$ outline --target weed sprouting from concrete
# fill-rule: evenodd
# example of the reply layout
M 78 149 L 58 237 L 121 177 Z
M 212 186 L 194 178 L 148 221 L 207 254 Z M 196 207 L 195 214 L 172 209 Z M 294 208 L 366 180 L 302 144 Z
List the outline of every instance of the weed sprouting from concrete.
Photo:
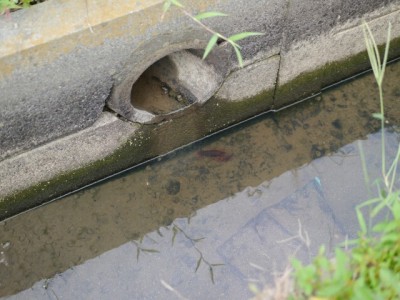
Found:
M 264 35 L 264 33 L 256 32 L 242 32 L 228 37 L 214 30 L 202 22 L 206 19 L 218 17 L 223 17 L 227 16 L 226 14 L 221 12 L 215 11 L 202 12 L 195 15 L 189 12 L 181 2 L 177 0 L 165 0 L 164 2 L 162 19 L 163 19 L 168 10 L 173 6 L 179 9 L 183 14 L 187 16 L 200 26 L 205 30 L 212 34 L 212 36 L 209 41 L 206 47 L 204 52 L 203 59 L 205 59 L 213 49 L 219 42 L 225 42 L 233 47 L 240 67 L 243 67 L 243 59 L 240 46 L 237 42 L 246 38 L 253 36 Z
M 378 189 L 378 195 L 374 198 L 366 201 L 356 207 L 356 214 L 360 229 L 357 239 L 345 243 L 345 249 L 336 248 L 333 259 L 327 257 L 323 246 L 310 265 L 304 265 L 298 260 L 292 260 L 293 271 L 287 270 L 279 279 L 272 288 L 265 288 L 262 292 L 258 292 L 255 299 L 400 299 L 400 262 L 398 258 L 400 254 L 400 190 L 395 186 L 398 162 L 400 158 L 400 144 L 396 155 L 388 169 L 386 165 L 386 156 L 384 128 L 385 121 L 382 84 L 389 51 L 391 25 L 389 24 L 386 46 L 382 61 L 376 42 L 368 25 L 364 22 L 363 26 L 367 50 L 374 76 L 378 86 L 380 103 L 380 112 L 372 115 L 381 121 L 382 141 L 382 160 L 381 164 L 382 178 L 374 182 Z M 363 150 L 361 147 L 360 152 L 366 185 L 370 188 L 370 183 Z M 377 215 L 386 215 L 383 221 L 379 220 L 376 225 L 372 226 Z M 257 291 L 254 287 L 250 287 L 253 291 Z M 349 251 L 348 246 L 353 247 Z

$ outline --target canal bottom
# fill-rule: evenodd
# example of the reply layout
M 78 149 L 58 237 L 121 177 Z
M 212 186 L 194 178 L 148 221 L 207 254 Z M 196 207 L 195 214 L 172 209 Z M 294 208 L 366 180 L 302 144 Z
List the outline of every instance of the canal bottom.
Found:
M 269 114 L 167 156 L 103 183 L 0 223 L 0 295 L 10 299 L 243 299 L 253 296 L 248 287 L 250 282 L 262 286 L 273 281 L 288 265 L 291 257 L 296 257 L 308 263 L 322 244 L 330 251 L 345 240 L 356 236 L 358 228 L 354 207 L 371 197 L 365 183 L 360 158 L 360 144 L 364 151 L 370 178 L 374 179 L 380 177 L 381 155 L 380 151 L 381 133 L 378 122 L 371 114 L 379 111 L 378 91 L 370 74 L 326 91 L 315 98 L 280 112 Z M 400 139 L 399 123 L 400 117 L 400 88 L 397 84 L 400 77 L 400 63 L 388 66 L 384 90 L 387 121 L 385 132 L 388 162 L 395 155 Z

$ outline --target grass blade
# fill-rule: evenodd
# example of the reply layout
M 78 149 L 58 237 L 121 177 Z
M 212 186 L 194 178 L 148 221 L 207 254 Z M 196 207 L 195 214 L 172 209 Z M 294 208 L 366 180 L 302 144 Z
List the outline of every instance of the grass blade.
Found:
M 357 217 L 360 227 L 361 230 L 363 234 L 366 234 L 367 232 L 367 228 L 366 223 L 364 217 L 362 213 L 359 209 L 356 209 Z
M 169 0 L 172 4 L 178 7 L 182 8 L 185 6 L 182 4 L 177 0 Z
M 380 113 L 374 113 L 372 114 L 373 118 L 380 120 L 383 120 L 384 116 Z
M 234 49 L 237 57 L 238 61 L 240 67 L 243 67 L 243 60 L 242 55 L 238 47 L 237 46 L 233 46 Z
M 172 1 L 165 1 L 163 5 L 163 12 L 166 13 L 170 8 L 172 3 L 170 2 Z
M 199 21 L 205 19 L 209 18 L 218 17 L 228 16 L 227 14 L 215 11 L 211 11 L 209 12 L 205 12 L 197 14 L 194 18 Z
M 214 34 L 210 39 L 205 49 L 204 56 L 203 54 L 203 59 L 205 59 L 209 54 L 216 44 L 219 37 L 219 35 L 218 34 Z
M 391 30 L 391 24 L 389 21 L 388 30 L 388 31 L 386 43 L 384 56 L 382 68 L 381 74 L 381 78 L 380 79 L 382 83 L 383 79 L 387 62 L 388 58 L 390 44 Z
M 240 33 L 233 35 L 228 38 L 229 40 L 234 42 L 253 36 L 257 36 L 264 35 L 264 33 L 256 32 L 243 32 L 241 33 Z
M 374 40 L 371 32 L 367 23 L 365 21 L 363 24 L 363 31 L 368 55 L 375 79 L 378 81 L 379 75 L 379 68 L 380 70 L 379 64 L 376 58 L 376 53 L 374 53 Z
M 381 63 L 381 59 L 379 54 L 379 50 L 377 46 L 377 44 L 374 37 L 372 32 L 370 28 L 366 22 L 366 26 L 370 39 L 371 43 L 373 46 L 373 51 L 375 55 L 377 65 L 379 66 L 379 71 L 380 69 Z

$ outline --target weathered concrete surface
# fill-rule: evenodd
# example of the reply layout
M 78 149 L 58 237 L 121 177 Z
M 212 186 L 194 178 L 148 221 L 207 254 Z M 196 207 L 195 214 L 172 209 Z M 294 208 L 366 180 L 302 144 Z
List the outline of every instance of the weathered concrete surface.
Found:
M 346 78 L 356 73 L 367 69 L 370 65 L 367 55 L 363 55 L 355 59 L 350 59 L 365 50 L 365 42 L 361 24 L 365 20 L 369 23 L 378 44 L 384 44 L 386 40 L 388 23 L 392 23 L 392 38 L 398 38 L 400 34 L 400 1 L 396 0 L 388 1 L 325 1 L 314 1 L 311 10 L 309 1 L 297 1 L 290 1 L 287 23 L 281 50 L 281 62 L 278 81 L 279 85 L 275 99 L 275 105 L 279 107 L 290 103 L 297 99 L 307 96 L 318 91 L 322 88 L 334 83 L 340 78 Z M 394 42 L 391 46 L 392 52 L 391 57 L 397 57 L 399 53 L 399 44 Z
M 204 62 L 195 59 L 202 54 L 197 50 L 205 47 L 210 35 L 174 8 L 160 22 L 163 0 L 132 1 L 122 0 L 117 5 L 107 0 L 53 0 L 23 11 L 16 12 L 9 18 L 0 18 L 0 149 L 1 173 L 0 218 L 11 215 L 8 207 L 13 206 L 13 214 L 73 188 L 77 188 L 151 157 L 164 153 L 252 115 L 274 108 L 279 108 L 318 91 L 323 87 L 365 69 L 368 65 L 360 23 L 362 19 L 368 20 L 381 45 L 385 39 L 387 21 L 393 21 L 393 39 L 400 37 L 399 13 L 400 0 L 385 1 L 375 0 L 351 2 L 342 1 L 280 0 L 246 1 L 228 0 L 186 1 L 187 9 L 193 11 L 216 10 L 228 13 L 229 17 L 206 20 L 208 26 L 228 36 L 241 31 L 259 31 L 267 34 L 241 41 L 245 68 L 239 70 L 234 53 L 224 43 Z M 189 49 L 194 59 L 179 60 L 181 70 L 206 70 L 201 78 L 213 78 L 207 92 L 202 88 L 196 92 L 197 82 L 182 84 L 189 75 L 177 79 L 177 89 L 184 87 L 187 95 L 196 94 L 198 102 L 182 114 L 172 114 L 167 117 L 160 116 L 157 121 L 167 121 L 159 126 L 140 126 L 135 129 L 120 128 L 110 124 L 130 124 L 115 119 L 106 126 L 95 125 L 106 105 L 125 119 L 144 123 L 154 118 L 154 114 L 136 109 L 131 103 L 131 86 L 146 69 L 159 60 L 175 52 Z M 85 149 L 86 131 L 73 137 L 67 136 L 84 128 L 96 136 L 113 140 L 102 153 L 103 142 L 94 138 Z M 65 159 L 71 153 L 84 153 L 78 164 L 66 163 Z M 47 143 L 53 140 L 64 145 L 57 156 Z M 392 57 L 400 55 L 400 44 L 392 44 Z M 134 138 L 140 139 L 144 144 L 134 144 Z M 46 185 L 46 178 L 50 178 L 52 189 Z M 53 157 L 47 161 L 32 157 Z M 215 90 L 216 98 L 206 101 Z M 77 143 L 67 144 L 72 137 Z M 184 51 L 170 57 L 181 56 Z M 118 161 L 118 154 L 125 160 Z M 65 140 L 55 140 L 65 136 Z
M 34 194 L 46 194 L 49 198 L 59 196 L 61 191 L 64 193 L 71 189 L 80 187 L 79 182 L 83 179 L 82 175 L 77 170 L 87 167 L 99 161 L 103 160 L 112 154 L 122 145 L 126 143 L 133 136 L 140 126 L 132 123 L 122 121 L 109 112 L 101 114 L 99 119 L 90 127 L 77 133 L 47 144 L 30 151 L 0 162 L 0 199 L 4 200 L 0 202 L 0 216 L 13 214 L 36 204 Z M 65 178 L 56 189 L 51 189 L 51 183 L 55 178 L 59 178 L 72 170 L 76 170 L 77 181 L 74 181 L 69 178 Z M 27 195 L 20 195 L 14 198 L 12 195 L 19 191 L 26 191 Z M 10 207 L 5 207 L 4 199 L 8 200 Z M 35 187 L 32 192 L 28 190 L 33 187 Z M 69 177 L 73 177 L 74 173 L 72 172 Z M 97 177 L 93 175 L 93 180 Z M 103 173 L 102 176 L 107 175 Z M 69 188 L 61 186 L 64 185 Z
M 1 93 L 0 104 L 3 108 L 0 113 L 2 128 L 0 132 L 0 160 L 88 126 L 98 118 L 105 104 L 106 97 L 110 97 L 109 106 L 122 115 L 128 116 L 132 109 L 130 102 L 130 92 L 132 85 L 142 72 L 159 59 L 178 50 L 194 48 L 204 48 L 210 35 L 173 9 L 161 23 L 162 0 L 137 1 L 128 0 L 120 1 L 117 6 L 111 1 L 54 0 L 13 14 L 11 18 L 0 18 L 0 87 Z M 281 24 L 282 13 L 271 19 L 271 13 L 280 11 L 284 8 L 280 0 L 268 1 L 268 6 L 262 1 L 237 1 L 231 0 L 213 1 L 188 1 L 187 6 L 196 11 L 212 8 L 224 11 L 231 17 L 211 21 L 209 25 L 229 35 L 242 30 L 263 31 L 265 24 Z M 276 41 L 280 39 L 282 27 L 276 27 L 281 29 L 265 38 L 249 40 L 244 50 L 248 58 L 257 49 L 256 53 L 276 47 Z
M 231 73 L 226 79 L 224 83 L 216 95 L 217 98 L 227 101 L 240 101 L 244 99 L 254 97 L 266 91 L 273 90 L 275 89 L 276 81 L 279 68 L 280 58 L 278 54 L 267 59 L 257 62 Z M 273 101 L 271 101 L 271 106 L 272 108 Z

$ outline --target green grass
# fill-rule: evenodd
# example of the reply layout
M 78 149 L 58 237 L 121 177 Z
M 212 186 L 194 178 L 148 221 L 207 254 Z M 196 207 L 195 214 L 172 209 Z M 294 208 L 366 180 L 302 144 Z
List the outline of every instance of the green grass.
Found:
M 323 246 L 310 265 L 304 265 L 297 259 L 292 260 L 292 270 L 287 271 L 281 279 L 276 281 L 276 286 L 271 289 L 267 288 L 257 294 L 256 299 L 311 299 L 315 300 L 330 299 L 352 299 L 356 300 L 395 299 L 400 299 L 400 192 L 395 185 L 397 168 L 400 156 L 400 144 L 395 158 L 389 166 L 386 165 L 386 156 L 384 127 L 385 121 L 383 91 L 382 86 L 389 50 L 391 27 L 389 23 L 386 47 L 382 58 L 369 26 L 364 22 L 363 28 L 369 58 L 378 88 L 380 105 L 380 112 L 373 113 L 374 117 L 381 121 L 382 136 L 381 147 L 381 178 L 371 183 L 369 178 L 362 147 L 360 151 L 366 185 L 369 190 L 373 185 L 377 187 L 378 196 L 357 206 L 356 214 L 360 228 L 358 238 L 345 244 L 345 251 L 337 246 L 333 258 L 328 258 Z M 386 215 L 384 219 L 376 220 L 378 215 Z M 257 292 L 256 286 L 250 286 L 251 290 Z M 349 245 L 351 250 L 347 250 Z
M 20 9 L 29 7 L 36 4 L 46 1 L 47 0 L 0 0 L 0 15 L 9 13 L 10 12 Z

